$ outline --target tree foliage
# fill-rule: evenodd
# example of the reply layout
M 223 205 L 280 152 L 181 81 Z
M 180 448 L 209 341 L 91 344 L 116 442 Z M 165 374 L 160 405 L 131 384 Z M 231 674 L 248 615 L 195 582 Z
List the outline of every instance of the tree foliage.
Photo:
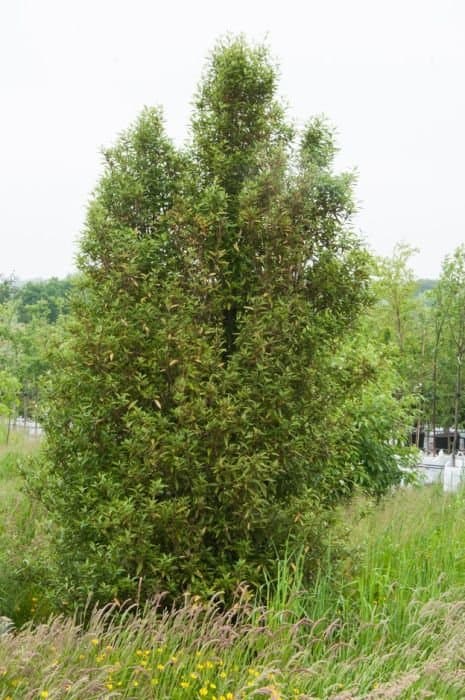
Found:
M 105 170 L 90 206 L 79 261 L 81 273 L 65 340 L 57 346 L 47 409 L 47 446 L 37 488 L 61 529 L 57 550 L 64 581 L 71 594 L 84 598 L 91 589 L 101 599 L 134 594 L 140 577 L 142 593 L 230 590 L 241 580 L 259 584 L 291 537 L 307 545 L 309 566 L 317 560 L 324 541 L 328 512 L 360 482 L 364 467 L 353 438 L 355 413 L 346 412 L 348 395 L 356 396 L 375 370 L 359 370 L 341 347 L 367 303 L 368 256 L 349 226 L 352 213 L 352 175 L 333 173 L 334 140 L 324 120 L 311 119 L 301 136 L 295 133 L 276 97 L 276 72 L 264 47 L 249 47 L 242 38 L 220 42 L 210 57 L 195 100 L 190 145 L 180 151 L 166 138 L 160 111 L 148 108 L 105 154 Z
M 431 313 L 436 331 L 436 339 L 433 369 L 435 409 L 435 418 L 434 423 L 447 428 L 454 427 L 455 434 L 454 449 L 458 449 L 458 429 L 465 424 L 465 408 L 463 400 L 463 365 L 465 361 L 465 246 L 461 245 L 444 259 L 440 278 L 431 293 Z

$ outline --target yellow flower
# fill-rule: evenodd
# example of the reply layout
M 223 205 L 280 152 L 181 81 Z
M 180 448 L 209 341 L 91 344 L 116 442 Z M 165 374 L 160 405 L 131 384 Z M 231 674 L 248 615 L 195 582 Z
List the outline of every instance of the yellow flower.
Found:
M 40 698 L 48 698 L 49 696 L 49 692 L 45 690 L 44 690 L 40 692 Z
M 223 671 L 219 673 L 219 677 L 223 679 L 225 679 L 227 676 L 226 672 Z
M 208 695 L 208 689 L 205 687 L 201 687 L 199 691 L 199 695 L 202 697 L 204 697 Z
M 99 639 L 97 638 L 93 638 L 91 641 L 91 643 L 95 646 L 99 644 Z
M 189 688 L 190 687 L 190 683 L 186 681 L 181 681 L 180 684 L 181 687 L 185 689 Z
M 156 668 L 158 669 L 156 670 L 163 671 L 165 667 L 164 665 L 159 663 L 160 664 L 157 664 Z

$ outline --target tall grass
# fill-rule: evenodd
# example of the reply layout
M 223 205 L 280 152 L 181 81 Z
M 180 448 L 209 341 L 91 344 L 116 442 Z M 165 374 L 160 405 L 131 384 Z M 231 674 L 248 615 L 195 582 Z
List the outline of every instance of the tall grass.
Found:
M 235 605 L 226 611 L 218 600 L 187 599 L 179 608 L 166 611 L 159 596 L 143 609 L 118 605 L 91 613 L 83 626 L 77 617 L 53 617 L 45 624 L 29 624 L 17 632 L 0 635 L 0 698 L 64 698 L 84 700 L 95 698 L 146 698 L 228 700 L 243 698 L 317 698 L 335 700 L 374 700 L 378 698 L 448 698 L 462 700 L 465 696 L 465 500 L 462 494 L 445 496 L 438 489 L 424 488 L 401 490 L 376 507 L 362 499 L 341 514 L 341 526 L 350 531 L 349 555 L 343 560 L 330 554 L 311 587 L 304 586 L 303 567 L 305 552 L 289 552 L 279 564 L 277 578 L 267 582 L 261 604 L 245 587 L 238 592 Z M 19 476 L 11 461 L 0 458 L 0 488 L 5 487 L 10 500 L 18 497 L 26 519 L 40 520 L 22 495 L 15 494 Z M 28 543 L 18 535 L 16 549 L 24 554 Z M 36 579 L 35 598 L 45 595 Z M 3 554 L 0 590 L 9 589 L 4 583 Z M 15 526 L 11 521 L 6 528 L 11 536 Z

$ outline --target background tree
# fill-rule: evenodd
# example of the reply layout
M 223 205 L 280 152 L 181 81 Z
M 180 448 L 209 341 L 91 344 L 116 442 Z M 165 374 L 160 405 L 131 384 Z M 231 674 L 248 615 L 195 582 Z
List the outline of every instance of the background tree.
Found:
M 55 323 L 60 315 L 68 312 L 68 296 L 72 287 L 72 278 L 68 277 L 64 279 L 60 279 L 53 277 L 45 280 L 28 281 L 21 285 L 17 286 L 15 293 L 15 297 L 17 301 L 17 315 L 19 323 L 28 323 L 40 316 L 49 323 Z
M 20 415 L 25 420 L 32 418 L 37 420 L 39 415 L 40 393 L 40 382 L 49 368 L 49 364 L 46 355 L 46 348 L 54 334 L 59 332 L 59 318 L 66 310 L 66 296 L 71 284 L 70 280 L 59 280 L 55 279 L 25 284 L 9 279 L 3 287 L 3 302 L 0 300 L 0 370 L 4 376 L 15 377 L 14 383 L 8 382 L 9 386 L 16 386 L 16 396 L 10 401 L 11 409 L 8 414 L 8 425 Z M 29 296 L 32 288 L 35 296 Z
M 334 174 L 332 164 L 335 148 L 331 131 L 322 119 L 311 120 L 298 140 L 276 98 L 276 73 L 265 49 L 238 39 L 220 43 L 210 57 L 197 94 L 190 147 L 178 152 L 166 137 L 159 111 L 148 109 L 105 155 L 105 171 L 90 206 L 79 262 L 81 274 L 65 339 L 56 348 L 46 416 L 47 444 L 36 488 L 59 526 L 57 554 L 67 592 L 83 600 L 91 590 L 101 599 L 135 594 L 140 577 L 143 596 L 162 589 L 176 595 L 187 589 L 203 593 L 233 589 L 241 579 L 258 585 L 292 538 L 307 547 L 309 571 L 322 553 L 330 511 L 350 493 L 366 468 L 353 445 L 354 420 L 344 410 L 349 392 L 356 394 L 376 370 L 358 371 L 349 353 L 340 353 L 343 340 L 356 329 L 358 317 L 368 302 L 368 256 L 350 227 L 353 177 Z
M 439 414 L 445 428 L 453 425 L 454 434 L 453 453 L 458 449 L 458 431 L 464 420 L 463 391 L 463 366 L 465 359 L 465 246 L 461 245 L 443 261 L 441 276 L 432 294 L 433 310 L 438 330 L 437 336 L 438 340 L 435 362 L 433 366 L 434 376 L 439 387 Z
M 430 403 L 428 399 L 431 393 L 430 357 L 432 350 L 432 338 L 431 309 L 430 304 L 411 268 L 410 261 L 416 250 L 410 246 L 403 244 L 397 244 L 391 257 L 377 259 L 375 270 L 374 294 L 376 302 L 369 313 L 372 326 L 372 338 L 375 342 L 380 341 L 384 347 L 383 353 L 389 363 L 394 363 L 397 376 L 397 384 L 396 396 L 406 405 L 410 405 L 412 426 L 416 425 L 416 441 L 418 446 L 421 426 L 430 418 Z

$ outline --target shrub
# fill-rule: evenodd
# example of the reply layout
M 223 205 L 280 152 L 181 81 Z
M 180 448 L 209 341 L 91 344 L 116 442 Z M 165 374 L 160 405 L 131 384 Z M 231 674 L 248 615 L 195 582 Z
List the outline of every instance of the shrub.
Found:
M 349 493 L 360 468 L 347 439 L 353 425 L 342 410 L 347 396 L 366 380 L 358 372 L 344 371 L 334 357 L 367 302 L 367 255 L 349 227 L 352 212 L 351 175 L 334 175 L 331 162 L 335 151 L 331 132 L 321 119 L 311 121 L 298 141 L 276 98 L 276 73 L 265 50 L 236 39 L 219 44 L 212 54 L 196 98 L 191 145 L 178 151 L 165 136 L 160 111 L 148 109 L 105 155 L 106 168 L 89 209 L 79 260 L 81 276 L 65 338 L 56 349 L 45 420 L 48 437 L 37 489 L 59 527 L 57 554 L 64 587 L 82 601 L 91 590 L 101 601 L 164 590 L 175 596 L 187 589 L 207 595 L 215 590 L 232 591 L 242 579 L 259 585 L 289 540 L 304 544 L 309 568 L 320 557 L 331 508 Z

